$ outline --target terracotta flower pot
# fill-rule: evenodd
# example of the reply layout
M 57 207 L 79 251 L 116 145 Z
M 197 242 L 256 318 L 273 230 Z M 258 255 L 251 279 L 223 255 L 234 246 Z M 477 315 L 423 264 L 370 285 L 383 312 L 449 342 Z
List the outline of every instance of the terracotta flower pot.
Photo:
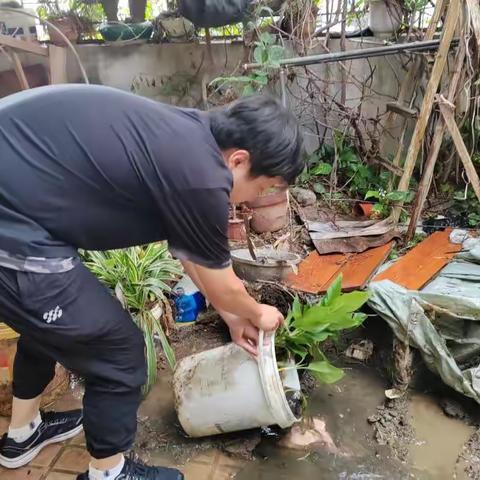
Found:
M 11 416 L 12 397 L 13 362 L 15 357 L 18 339 L 19 335 L 4 324 L 0 322 L 0 416 Z M 69 377 L 68 373 L 64 368 L 57 364 L 55 377 L 47 387 L 42 396 L 41 408 L 43 408 L 51 404 L 61 395 L 67 391 L 69 383 Z
M 241 242 L 242 241 L 246 241 L 247 238 L 245 225 L 243 219 L 230 219 L 228 227 L 228 236 L 229 240 Z
M 67 38 L 70 42 L 75 43 L 77 42 L 80 33 L 79 30 L 79 25 L 77 19 L 73 17 L 62 17 L 64 18 L 49 19 L 49 22 L 59 29 Z M 52 43 L 59 46 L 67 46 L 67 44 L 63 37 L 54 29 L 49 25 L 47 25 L 48 34 Z
M 373 212 L 374 203 L 368 202 L 359 201 L 354 204 L 353 210 L 353 214 L 357 216 L 367 217 L 370 218 Z
M 288 221 L 288 194 L 287 190 L 276 189 L 259 196 L 254 202 L 248 202 L 247 205 L 252 211 L 252 215 L 251 226 L 254 231 L 258 233 L 273 232 L 280 230 L 286 226 Z

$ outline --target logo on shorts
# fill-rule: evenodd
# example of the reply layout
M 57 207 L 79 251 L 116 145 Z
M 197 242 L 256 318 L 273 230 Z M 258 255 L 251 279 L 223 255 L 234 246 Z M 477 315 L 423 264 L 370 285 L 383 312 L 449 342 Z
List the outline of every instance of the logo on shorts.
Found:
M 61 308 L 57 305 L 55 308 L 43 314 L 43 318 L 48 324 L 54 322 L 59 318 L 62 316 L 63 312 Z

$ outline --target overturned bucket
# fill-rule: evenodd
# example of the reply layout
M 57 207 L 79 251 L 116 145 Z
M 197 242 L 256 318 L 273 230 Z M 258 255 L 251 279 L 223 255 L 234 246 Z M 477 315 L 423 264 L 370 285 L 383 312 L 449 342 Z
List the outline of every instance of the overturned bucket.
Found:
M 198 437 L 244 430 L 276 424 L 285 429 L 298 421 L 290 408 L 285 391 L 301 391 L 297 372 L 295 368 L 284 371 L 281 378 L 277 365 L 274 342 L 272 337 L 268 346 L 259 348 L 258 362 L 234 343 L 187 357 L 178 363 L 174 376 L 174 384 L 175 404 L 179 420 L 186 433 L 192 437 Z M 260 333 L 259 344 L 263 346 L 263 332 Z

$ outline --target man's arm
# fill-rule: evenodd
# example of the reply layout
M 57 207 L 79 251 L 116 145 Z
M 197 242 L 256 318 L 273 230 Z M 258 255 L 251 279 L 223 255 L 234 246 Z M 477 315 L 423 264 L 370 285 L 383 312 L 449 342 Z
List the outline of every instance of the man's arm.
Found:
M 209 269 L 198 265 L 188 261 L 183 260 L 182 263 L 186 272 L 202 293 L 213 305 L 220 315 L 225 319 L 229 314 L 241 318 L 249 320 L 251 324 L 260 329 L 268 331 L 274 330 L 283 322 L 283 317 L 279 311 L 274 307 L 257 303 L 247 292 L 242 282 L 235 274 L 231 266 L 223 269 Z

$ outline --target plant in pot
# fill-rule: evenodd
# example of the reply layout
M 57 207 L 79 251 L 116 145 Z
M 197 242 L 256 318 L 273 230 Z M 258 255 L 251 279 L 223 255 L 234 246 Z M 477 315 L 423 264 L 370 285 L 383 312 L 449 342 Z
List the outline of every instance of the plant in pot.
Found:
M 292 38 L 300 40 L 303 43 L 311 38 L 314 34 L 316 30 L 319 7 L 320 0 L 294 0 L 287 3 L 281 25 L 282 31 L 286 33 Z
M 192 22 L 191 22 L 180 14 L 178 10 L 177 2 L 173 0 L 167 0 L 167 10 L 160 13 L 158 17 L 156 18 L 154 28 L 154 37 L 158 42 L 164 39 L 171 42 L 184 42 L 192 40 L 195 34 L 195 28 Z
M 342 330 L 358 327 L 367 316 L 356 311 L 368 300 L 369 293 L 359 291 L 343 294 L 341 290 L 341 275 L 334 282 L 320 301 L 312 305 L 302 305 L 298 299 L 294 301 L 285 323 L 270 341 L 265 341 L 264 333 L 260 332 L 258 344 L 258 355 L 256 359 L 251 358 L 243 349 L 233 343 L 184 358 L 177 366 L 174 375 L 175 404 L 180 422 L 186 433 L 194 438 L 272 425 L 288 428 L 300 418 L 302 402 L 298 372 L 309 371 L 323 383 L 332 383 L 342 379 L 343 371 L 330 363 L 321 347 L 326 340 L 338 338 Z
M 298 297 L 295 298 L 284 323 L 275 335 L 275 348 L 277 360 L 280 368 L 291 368 L 308 371 L 320 382 L 329 384 L 339 381 L 344 375 L 343 370 L 332 365 L 321 349 L 321 344 L 330 339 L 337 339 L 342 331 L 360 326 L 368 316 L 358 311 L 367 301 L 370 293 L 363 291 L 355 291 L 348 293 L 342 293 L 342 275 L 339 275 L 329 288 L 323 298 L 314 304 L 302 304 Z
M 155 347 L 155 338 L 159 338 L 167 361 L 172 370 L 175 368 L 175 355 L 169 343 L 164 327 L 168 328 L 168 322 L 163 327 L 161 319 L 166 318 L 173 322 L 169 303 L 164 294 L 171 291 L 171 283 L 181 275 L 181 270 L 178 262 L 171 257 L 165 243 L 155 243 L 142 247 L 133 247 L 126 249 L 101 252 L 91 251 L 83 253 L 85 264 L 115 295 L 126 309 L 131 313 L 132 317 L 144 334 L 146 350 L 147 368 L 147 381 L 144 387 L 144 394 L 148 392 L 155 382 L 157 377 L 157 355 Z
M 66 46 L 67 44 L 62 35 L 58 33 L 57 28 L 71 43 L 76 43 L 82 34 L 94 35 L 95 31 L 93 23 L 101 19 L 102 14 L 99 10 L 97 5 L 78 0 L 71 0 L 66 4 L 61 4 L 56 0 L 40 0 L 40 5 L 37 10 L 40 20 L 47 20 L 47 30 L 52 43 L 59 46 Z

